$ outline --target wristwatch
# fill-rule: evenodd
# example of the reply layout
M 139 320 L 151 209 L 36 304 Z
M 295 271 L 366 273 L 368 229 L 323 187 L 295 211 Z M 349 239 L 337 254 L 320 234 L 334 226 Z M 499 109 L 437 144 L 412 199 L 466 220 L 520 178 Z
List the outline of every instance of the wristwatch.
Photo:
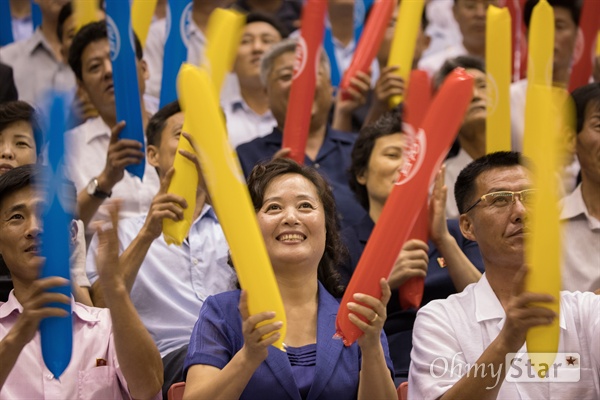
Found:
M 91 196 L 102 199 L 105 199 L 110 197 L 112 193 L 112 191 L 107 193 L 103 191 L 98 188 L 98 181 L 97 177 L 93 177 L 88 184 L 86 189 L 88 194 Z

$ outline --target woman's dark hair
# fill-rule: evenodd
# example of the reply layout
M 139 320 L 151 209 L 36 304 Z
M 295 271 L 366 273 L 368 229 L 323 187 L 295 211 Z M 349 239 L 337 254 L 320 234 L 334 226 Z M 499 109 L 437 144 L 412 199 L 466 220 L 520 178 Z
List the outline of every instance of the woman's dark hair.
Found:
M 325 250 L 318 266 L 318 278 L 329 293 L 336 297 L 341 297 L 343 290 L 340 281 L 340 276 L 336 269 L 342 262 L 347 255 L 347 250 L 341 238 L 338 226 L 338 221 L 335 202 L 331 188 L 325 180 L 316 170 L 311 167 L 300 165 L 291 159 L 274 159 L 263 164 L 259 164 L 254 167 L 248 179 L 248 186 L 252 202 L 256 212 L 262 207 L 265 193 L 268 186 L 275 178 L 287 174 L 297 174 L 309 180 L 315 187 L 320 200 L 324 208 L 326 234 L 325 243 Z
M 350 187 L 360 204 L 367 210 L 369 210 L 369 199 L 366 187 L 358 182 L 357 177 L 366 172 L 369 162 L 376 140 L 382 137 L 402 132 L 402 117 L 403 107 L 401 106 L 382 115 L 377 121 L 362 128 L 352 150 L 351 157 L 351 164 L 349 170 L 350 177 L 349 182 Z
M 44 143 L 43 135 L 38 118 L 38 114 L 34 108 L 26 102 L 17 100 L 1 103 L 0 104 L 0 132 L 7 128 L 8 126 L 21 121 L 26 122 L 30 124 L 33 132 L 33 136 L 36 146 L 36 156 L 39 156 Z

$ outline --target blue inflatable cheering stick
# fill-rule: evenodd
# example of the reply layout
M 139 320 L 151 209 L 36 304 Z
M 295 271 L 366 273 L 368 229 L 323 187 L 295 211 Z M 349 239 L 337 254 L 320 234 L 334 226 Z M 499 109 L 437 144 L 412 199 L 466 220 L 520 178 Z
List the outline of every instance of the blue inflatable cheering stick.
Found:
M 187 57 L 187 50 L 189 42 L 189 27 L 191 23 L 191 18 L 192 0 L 170 0 L 167 5 L 166 29 L 167 35 L 164 51 L 163 70 L 160 97 L 160 108 L 173 101 L 177 100 L 176 82 L 178 73 L 182 63 L 186 61 Z
M 132 139 L 140 142 L 143 146 L 141 151 L 145 153 L 144 133 L 137 73 L 135 58 L 135 47 L 130 15 L 129 2 L 120 0 L 106 0 L 106 15 L 107 30 L 110 47 L 110 53 L 113 69 L 113 75 L 117 121 L 125 121 L 126 125 L 120 134 L 120 139 Z M 145 158 L 138 164 L 127 165 L 126 170 L 133 175 L 143 179 L 145 167 Z
M 44 230 L 42 234 L 41 253 L 46 260 L 41 272 L 41 278 L 58 276 L 70 280 L 69 247 L 70 229 L 75 201 L 74 195 L 70 196 L 64 175 L 64 135 L 66 128 L 65 120 L 66 116 L 65 99 L 63 94 L 55 94 L 51 97 L 50 116 L 48 134 L 49 145 L 48 152 L 48 167 L 44 170 L 46 186 L 44 213 L 42 217 Z M 41 346 L 44 363 L 57 380 L 67 367 L 71 359 L 72 347 L 72 327 L 71 304 L 51 303 L 47 306 L 61 308 L 69 312 L 67 317 L 51 317 L 43 319 L 40 324 Z M 70 297 L 71 293 L 70 285 L 51 288 L 50 292 L 60 293 Z

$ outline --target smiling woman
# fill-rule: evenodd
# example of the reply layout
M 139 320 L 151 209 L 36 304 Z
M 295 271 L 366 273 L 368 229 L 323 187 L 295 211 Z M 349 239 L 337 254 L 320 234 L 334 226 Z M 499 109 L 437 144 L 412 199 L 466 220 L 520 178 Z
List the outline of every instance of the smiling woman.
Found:
M 12 101 L 0 104 L 0 175 L 18 166 L 23 165 L 36 163 L 38 155 L 42 146 L 42 135 L 34 108 L 27 103 L 22 101 Z
M 385 305 L 389 299 L 389 288 L 385 280 L 381 282 L 383 295 L 381 299 L 359 294 L 355 296 L 356 303 L 349 303 L 351 319 L 364 333 L 353 346 L 345 347 L 340 339 L 333 339 L 340 294 L 339 277 L 334 268 L 344 252 L 337 226 L 335 204 L 329 184 L 314 170 L 286 159 L 276 159 L 254 168 L 248 182 L 249 190 L 283 301 L 287 317 L 286 353 L 269 346 L 279 338 L 280 322 L 266 322 L 274 317 L 274 313 L 266 312 L 250 316 L 247 309 L 247 293 L 236 291 L 210 297 L 205 301 L 191 338 L 184 369 L 187 378 L 185 398 L 258 398 L 363 399 L 370 398 L 393 399 L 397 397 L 392 377 L 392 366 L 382 328 L 386 317 Z M 230 313 L 239 304 L 240 313 Z M 367 323 L 356 316 L 361 315 Z

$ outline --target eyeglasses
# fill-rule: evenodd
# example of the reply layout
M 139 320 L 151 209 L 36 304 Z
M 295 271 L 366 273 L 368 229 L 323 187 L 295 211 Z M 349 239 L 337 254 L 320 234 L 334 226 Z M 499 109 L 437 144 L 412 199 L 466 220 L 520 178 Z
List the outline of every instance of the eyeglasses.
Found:
M 466 210 L 463 214 L 467 213 L 482 201 L 487 206 L 497 208 L 502 208 L 515 203 L 517 195 L 522 204 L 526 205 L 530 204 L 536 192 L 536 189 L 526 189 L 518 192 L 506 191 L 502 191 L 489 193 L 482 196 L 472 205 L 466 209 Z

